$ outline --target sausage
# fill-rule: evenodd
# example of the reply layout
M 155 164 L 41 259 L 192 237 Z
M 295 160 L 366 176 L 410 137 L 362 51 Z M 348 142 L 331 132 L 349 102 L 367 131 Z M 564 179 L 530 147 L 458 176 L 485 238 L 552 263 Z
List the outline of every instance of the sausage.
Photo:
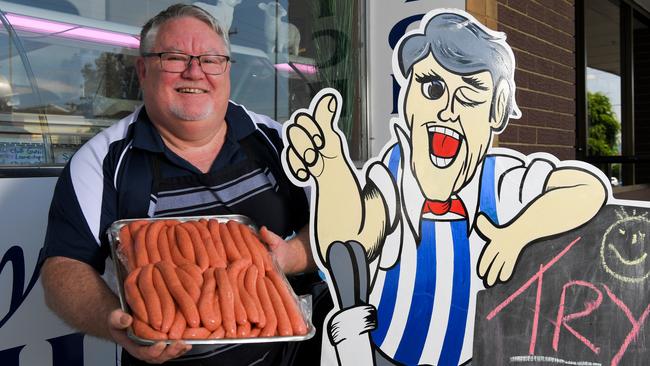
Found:
M 135 237 L 134 248 L 134 253 L 136 261 L 136 266 L 141 267 L 147 265 L 149 261 L 146 245 L 146 233 L 148 229 L 149 225 L 145 224 L 140 227 L 137 232 Z
M 146 306 L 148 318 L 148 324 L 155 330 L 160 331 L 162 324 L 162 308 L 160 298 L 153 284 L 153 274 L 154 264 L 148 264 L 142 268 L 138 277 L 138 286 L 140 290 Z
M 131 272 L 127 277 L 124 282 L 124 287 L 126 300 L 134 315 L 143 321 L 148 323 L 148 319 L 147 310 L 141 293 L 138 287 L 137 282 L 138 277 L 141 271 L 140 266 Z
M 229 279 L 232 286 L 234 297 L 234 303 L 235 317 L 238 324 L 243 324 L 248 321 L 247 314 L 241 299 L 240 295 L 238 278 L 241 271 L 251 264 L 250 259 L 243 258 L 231 264 L 227 270 Z
M 177 241 L 176 236 L 176 226 L 169 226 L 167 233 L 169 246 L 173 264 L 177 266 L 187 263 L 192 263 L 184 257 L 180 251 Z
M 210 335 L 212 332 L 207 329 L 203 327 L 197 327 L 193 328 L 191 327 L 187 327 L 183 333 L 183 339 L 207 339 Z
M 307 333 L 307 325 L 295 299 L 290 292 L 286 283 L 278 273 L 273 271 L 267 273 L 267 277 L 272 281 L 281 298 L 292 326 L 293 332 L 296 335 L 303 335 Z
M 218 254 L 221 259 L 222 259 L 225 264 L 227 259 L 226 253 L 219 231 L 219 221 L 212 219 L 208 221 L 208 228 L 212 238 L 213 243 Z
M 260 279 L 260 280 L 256 282 L 257 293 L 260 300 L 261 305 L 266 318 L 266 324 L 260 333 L 260 337 L 270 337 L 275 335 L 277 327 L 277 318 L 270 298 L 266 287 L 266 283 L 264 279 Z
M 210 339 L 220 339 L 225 337 L 225 328 L 224 330 L 223 326 L 220 326 L 207 337 Z
M 242 258 L 240 253 L 234 242 L 226 225 L 222 223 L 219 223 L 219 230 L 220 236 L 223 242 L 224 249 L 227 257 L 227 262 L 234 262 Z
M 202 218 L 202 220 L 193 222 L 194 225 L 198 230 L 206 251 L 209 262 L 209 267 L 221 267 L 225 269 L 226 265 L 224 257 L 220 257 L 213 242 L 211 233 L 208 228 L 208 224 L 206 220 Z
M 255 236 L 249 227 L 241 226 L 241 231 L 244 242 L 249 250 L 251 254 L 253 262 L 258 269 L 258 276 L 263 277 L 266 270 L 263 257 L 264 254 L 268 255 L 266 249 L 261 246 L 261 242 L 257 247 L 254 236 Z
M 136 266 L 133 240 L 130 229 L 129 225 L 125 225 L 120 228 L 119 235 L 119 242 L 120 240 L 119 250 L 123 255 L 124 259 L 123 263 L 127 269 L 128 272 L 131 272 Z
M 173 262 L 170 249 L 168 235 L 168 231 L 172 229 L 166 226 L 161 229 L 160 234 L 158 240 L 158 250 L 160 255 L 160 259 L 169 262 Z
M 292 326 L 282 300 L 275 287 L 273 283 L 267 276 L 262 280 L 264 280 L 275 313 L 277 318 L 277 324 L 278 334 L 281 336 L 289 336 L 293 334 Z
M 187 323 L 184 316 L 182 312 L 178 309 L 175 314 L 174 320 L 168 334 L 169 339 L 177 340 L 182 338 L 184 332 L 187 326 Z
M 251 330 L 251 325 L 248 321 L 246 323 L 238 325 L 237 328 L 237 337 L 240 338 L 248 338 Z
M 198 285 L 200 288 L 203 284 L 204 279 L 203 275 L 203 271 L 195 264 L 189 263 L 185 263 L 180 265 L 177 267 L 181 268 L 191 276 L 192 276 L 192 278 Z
M 161 220 L 157 220 L 150 224 L 148 229 L 147 229 L 145 241 L 148 255 L 149 263 L 155 263 L 161 260 L 161 258 L 158 247 L 159 245 L 158 241 L 160 233 L 162 228 L 166 226 L 165 222 Z
M 160 331 L 164 333 L 168 333 L 174 321 L 176 310 L 176 306 L 172 296 L 168 289 L 158 268 L 154 268 L 153 275 L 153 284 L 160 298 L 162 314 L 162 322 Z
M 187 323 L 191 327 L 198 327 L 200 323 L 200 317 L 196 305 L 181 283 L 174 267 L 168 262 L 161 261 L 156 264 L 156 266 L 160 271 L 162 276 L 165 281 L 172 296 L 178 305 L 183 314 Z
M 209 258 L 202 238 L 200 233 L 195 225 L 191 222 L 186 222 L 180 225 L 180 226 L 186 229 L 190 236 L 195 256 L 195 262 L 201 269 L 203 272 L 209 265 Z
M 222 324 L 225 330 L 226 337 L 233 338 L 236 336 L 236 323 L 234 311 L 234 295 L 227 271 L 221 268 L 217 268 L 215 271 L 215 275 L 218 287 L 218 292 L 219 304 L 221 309 L 222 319 Z
M 192 241 L 190 235 L 185 227 L 184 228 L 182 224 L 175 226 L 176 236 L 176 242 L 182 256 L 191 263 L 196 263 L 195 253 Z
M 252 338 L 257 337 L 260 335 L 262 328 L 258 327 L 253 327 L 255 328 L 251 329 L 249 336 L 250 337 Z
M 244 282 L 245 287 L 247 292 L 250 296 L 254 302 L 256 307 L 258 310 L 259 318 L 257 322 L 257 327 L 264 328 L 266 323 L 266 319 L 257 291 L 258 272 L 258 268 L 254 266 L 249 266 L 245 273 Z
M 141 219 L 141 220 L 130 221 L 128 225 L 132 236 L 134 237 L 137 233 L 141 227 L 146 225 L 150 222 L 149 221 L 145 219 Z
M 213 302 L 212 301 L 213 307 L 213 312 L 215 316 L 215 322 L 221 326 L 222 328 L 222 316 L 220 302 L 218 293 L 218 289 L 216 285 L 216 267 L 213 273 L 215 277 L 215 288 Z
M 240 271 L 238 275 L 238 288 L 240 296 L 241 301 L 245 309 L 248 321 L 252 323 L 259 323 L 260 319 L 259 315 L 259 311 L 255 302 L 252 297 L 248 292 L 245 286 L 245 278 L 247 271 L 246 269 Z M 255 268 L 254 266 L 250 266 L 247 268 Z
M 216 287 L 216 280 L 214 274 L 214 268 L 210 267 L 204 273 L 204 279 L 200 297 L 198 303 L 198 308 L 201 319 L 202 325 L 211 332 L 215 331 L 220 326 L 217 322 L 217 318 L 214 312 L 215 291 Z
M 251 235 L 250 238 L 253 242 L 255 247 L 257 247 L 259 252 L 262 256 L 263 262 L 264 260 L 265 271 L 270 271 L 276 269 L 266 244 L 265 246 L 256 235 Z M 269 230 L 263 226 L 259 231 L 265 230 Z
M 233 220 L 229 220 L 226 224 L 228 228 L 232 238 L 240 254 L 243 258 L 252 259 L 251 254 L 246 245 L 243 239 L 241 232 L 241 228 L 243 225 L 238 222 Z
M 168 334 L 155 330 L 146 323 L 142 321 L 135 317 L 132 324 L 134 333 L 139 337 L 146 339 L 153 340 L 168 340 Z
M 187 292 L 192 300 L 194 304 L 197 304 L 200 297 L 201 288 L 200 290 L 200 284 L 195 281 L 195 279 L 184 270 L 180 266 L 175 269 L 178 277 L 183 287 Z

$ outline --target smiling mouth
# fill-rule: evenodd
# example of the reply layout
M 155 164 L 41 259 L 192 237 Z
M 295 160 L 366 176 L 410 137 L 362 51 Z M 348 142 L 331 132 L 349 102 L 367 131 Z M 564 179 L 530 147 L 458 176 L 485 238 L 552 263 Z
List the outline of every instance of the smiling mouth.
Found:
M 625 259 L 615 247 L 611 244 L 609 244 L 608 247 L 611 251 L 613 251 L 616 256 L 620 262 L 626 265 L 630 266 L 634 266 L 638 265 L 642 263 L 646 260 L 647 256 L 647 253 L 644 253 L 638 258 L 630 260 Z
M 457 156 L 462 142 L 463 138 L 459 133 L 451 129 L 439 126 L 428 126 L 427 128 L 429 137 L 430 147 L 430 159 L 435 166 L 439 168 L 445 168 L 451 165 Z
M 175 90 L 180 93 L 187 94 L 200 94 L 207 93 L 207 91 L 203 89 L 195 88 L 176 88 Z

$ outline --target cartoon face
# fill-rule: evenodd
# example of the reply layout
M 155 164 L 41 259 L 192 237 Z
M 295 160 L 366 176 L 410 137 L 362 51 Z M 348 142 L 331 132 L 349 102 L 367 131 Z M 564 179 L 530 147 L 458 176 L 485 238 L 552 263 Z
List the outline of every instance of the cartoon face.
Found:
M 478 165 L 486 153 L 491 141 L 492 130 L 498 128 L 501 123 L 490 117 L 491 106 L 493 98 L 493 82 L 490 73 L 486 71 L 465 75 L 454 74 L 445 69 L 430 54 L 413 65 L 405 100 L 405 117 L 411 130 L 412 148 L 412 169 L 424 194 L 428 199 L 444 201 L 470 181 Z
M 650 251 L 650 237 L 646 237 L 650 232 L 650 221 L 644 216 L 627 216 L 612 224 L 606 231 L 602 241 L 600 250 L 602 264 L 605 271 L 621 281 L 632 283 L 642 282 L 650 276 L 650 258 L 648 258 L 648 251 Z

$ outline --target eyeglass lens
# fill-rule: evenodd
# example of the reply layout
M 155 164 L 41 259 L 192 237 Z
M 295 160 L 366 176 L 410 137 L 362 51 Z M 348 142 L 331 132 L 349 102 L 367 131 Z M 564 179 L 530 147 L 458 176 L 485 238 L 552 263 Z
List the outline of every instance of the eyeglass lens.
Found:
M 163 53 L 160 58 L 163 70 L 170 72 L 182 72 L 186 70 L 192 58 L 198 58 L 200 66 L 203 72 L 207 74 L 220 74 L 224 72 L 227 64 L 227 58 L 223 56 L 215 55 L 189 56 L 191 55 L 176 53 Z

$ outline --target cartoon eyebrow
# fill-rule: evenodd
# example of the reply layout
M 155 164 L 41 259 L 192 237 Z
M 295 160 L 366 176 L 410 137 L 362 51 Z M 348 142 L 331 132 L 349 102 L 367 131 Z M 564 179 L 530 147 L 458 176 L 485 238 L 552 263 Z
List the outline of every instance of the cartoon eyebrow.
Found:
M 480 90 L 487 91 L 488 87 L 484 85 L 484 83 L 476 78 L 474 77 L 462 77 L 462 80 L 466 83 Z
M 415 74 L 415 80 L 420 83 L 424 83 L 436 81 L 443 81 L 442 77 L 439 76 L 439 75 L 432 71 L 428 73 L 419 75 Z

